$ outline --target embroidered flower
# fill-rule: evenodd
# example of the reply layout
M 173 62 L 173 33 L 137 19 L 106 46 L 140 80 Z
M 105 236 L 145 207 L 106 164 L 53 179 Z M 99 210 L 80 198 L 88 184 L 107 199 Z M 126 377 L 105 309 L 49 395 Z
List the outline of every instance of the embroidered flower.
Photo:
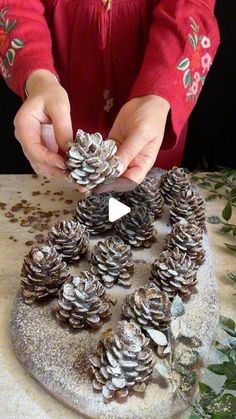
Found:
M 201 44 L 202 48 L 203 48 L 205 49 L 210 47 L 211 46 L 211 42 L 209 38 L 207 36 L 203 36 L 201 40 Z
M 103 95 L 105 102 L 106 100 L 105 104 L 104 109 L 106 112 L 110 112 L 111 108 L 112 109 L 114 105 L 114 100 L 112 96 L 111 97 L 111 93 L 110 90 L 106 89 L 106 91 L 105 89 Z
M 8 10 L 7 6 L 0 10 L 0 53 L 1 57 L 0 66 L 1 71 L 4 78 L 8 78 L 12 76 L 9 72 L 9 67 L 13 65 L 15 58 L 17 50 L 24 47 L 24 43 L 21 39 L 15 38 L 11 39 L 9 35 L 11 31 L 13 31 L 17 24 L 16 20 L 11 21 L 6 17 Z
M 203 69 L 203 73 L 206 73 L 204 72 L 209 71 L 210 67 L 212 64 L 212 58 L 210 54 L 208 53 L 206 53 L 206 54 L 202 56 L 201 60 L 201 64 Z
M 198 83 L 200 81 L 201 77 L 199 72 L 195 72 L 193 76 L 194 80 Z
M 212 63 L 212 58 L 210 53 L 203 51 L 211 47 L 211 41 L 207 36 L 200 34 L 200 27 L 191 16 L 190 19 L 190 25 L 192 32 L 188 36 L 189 41 L 192 47 L 193 51 L 192 55 L 189 57 L 184 57 L 177 65 L 177 69 L 183 72 L 183 85 L 186 90 L 187 88 L 186 97 L 186 101 L 191 101 L 196 100 L 197 96 L 199 93 L 205 80 L 205 74 L 209 69 Z

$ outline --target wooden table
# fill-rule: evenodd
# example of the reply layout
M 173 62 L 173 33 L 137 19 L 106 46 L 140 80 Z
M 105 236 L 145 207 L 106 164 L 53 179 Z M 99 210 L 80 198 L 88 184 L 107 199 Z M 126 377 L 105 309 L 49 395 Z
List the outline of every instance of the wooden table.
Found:
M 79 194 L 73 185 L 64 182 L 26 175 L 1 175 L 0 180 L 0 264 L 1 268 L 0 275 L 0 398 L 0 417 L 4 419 L 55 419 L 70 419 L 79 417 L 56 401 L 25 373 L 21 366 L 15 358 L 11 345 L 8 328 L 12 304 L 19 286 L 21 265 L 24 256 L 28 251 L 33 242 L 40 242 L 49 225 L 53 224 L 56 220 L 70 217 L 70 211 L 75 207 Z M 235 256 L 226 250 L 223 245 L 226 238 L 219 230 L 219 226 L 209 224 L 208 229 L 216 275 L 221 295 L 222 313 L 226 316 L 236 319 L 236 297 L 232 295 L 236 292 L 236 285 L 226 278 L 226 274 L 232 271 L 236 271 Z M 207 203 L 207 215 L 220 215 L 223 203 L 218 200 Z M 210 359 L 215 359 L 216 355 L 213 351 Z M 229 235 L 227 242 L 233 242 Z M 234 213 L 234 222 L 236 222 L 236 217 Z M 41 231 L 42 224 L 45 230 Z M 203 195 L 207 192 L 202 190 Z

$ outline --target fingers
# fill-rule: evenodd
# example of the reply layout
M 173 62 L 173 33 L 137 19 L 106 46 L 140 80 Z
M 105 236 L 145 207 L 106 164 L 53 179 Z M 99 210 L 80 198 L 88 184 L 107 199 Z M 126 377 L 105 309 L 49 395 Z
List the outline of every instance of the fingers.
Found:
M 104 184 L 94 189 L 94 192 L 98 194 L 108 192 L 127 192 L 133 190 L 137 185 L 137 183 L 127 178 L 123 177 L 120 177 L 113 182 L 108 184 Z
M 68 141 L 72 141 L 73 137 L 73 132 L 70 111 L 70 107 L 69 100 L 66 94 L 61 101 L 52 102 L 47 106 L 46 111 L 52 122 L 57 143 L 60 149 L 64 152 L 67 150 L 67 145 Z

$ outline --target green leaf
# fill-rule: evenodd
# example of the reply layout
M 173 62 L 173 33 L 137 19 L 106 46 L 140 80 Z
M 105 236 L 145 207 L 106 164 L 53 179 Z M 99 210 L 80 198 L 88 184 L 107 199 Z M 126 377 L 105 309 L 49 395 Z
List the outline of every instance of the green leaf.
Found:
M 216 349 L 222 353 L 227 356 L 229 356 L 231 352 L 231 348 L 228 346 L 224 345 L 217 341 L 216 341 L 215 345 Z
M 222 217 L 223 215 L 224 220 L 229 221 L 230 217 L 231 219 L 232 213 L 232 202 L 230 201 L 228 201 L 225 206 L 222 212 Z
M 191 79 L 190 75 L 190 71 L 191 70 L 187 69 L 184 74 L 183 79 L 183 83 L 185 88 L 187 88 L 187 87 L 190 83 L 190 77 Z
M 235 282 L 236 282 L 236 273 L 231 272 L 231 273 L 228 274 L 227 277 L 229 279 Z
M 217 194 L 210 194 L 206 199 L 206 201 L 211 201 L 216 199 L 217 198 Z
M 221 224 L 222 222 L 219 217 L 215 216 L 211 216 L 207 218 L 207 222 L 211 224 Z
M 204 181 L 200 183 L 199 184 L 200 187 L 205 187 L 206 188 L 211 187 L 211 183 L 206 181 Z
M 221 315 L 220 318 L 219 322 L 221 327 L 225 328 L 225 327 L 229 329 L 234 330 L 235 328 L 235 321 L 232 319 Z
M 225 185 L 225 183 L 223 182 L 217 182 L 214 187 L 215 190 L 219 189 Z
M 4 7 L 3 9 L 1 9 L 0 13 L 0 17 L 3 18 L 4 18 L 4 17 L 8 10 L 8 6 Z
M 196 373 L 197 372 L 193 371 L 186 370 L 185 373 L 182 373 L 180 387 L 183 392 L 187 392 L 191 390 L 194 386 L 196 382 Z
M 236 252 L 236 245 L 233 245 L 228 243 L 224 243 L 224 244 L 226 247 L 234 252 Z
M 187 58 L 186 58 L 182 60 L 181 60 L 177 66 L 178 69 L 182 71 L 184 71 L 189 68 L 190 62 L 191 61 Z
M 15 53 L 14 49 L 9 49 L 6 54 L 8 61 L 10 65 L 13 65 L 15 57 Z
M 212 372 L 218 375 L 225 375 L 224 370 L 223 364 L 212 364 L 208 366 L 207 369 Z
M 185 307 L 183 302 L 181 298 L 177 295 L 174 299 L 171 306 L 171 316 L 175 318 L 182 316 L 185 312 Z
M 236 377 L 232 379 L 227 379 L 224 384 L 224 387 L 229 390 L 236 390 Z
M 24 42 L 19 39 L 16 38 L 11 41 L 11 45 L 13 48 L 18 49 L 23 48 L 25 44 L 24 43 Z
M 189 33 L 188 37 L 193 49 L 195 50 L 197 45 L 196 38 L 190 34 Z
M 236 379 L 236 364 L 232 362 L 227 362 L 227 361 L 223 363 L 224 373 L 228 379 Z
M 236 397 L 231 394 L 223 394 L 220 399 L 216 400 L 211 406 L 212 412 L 214 414 L 221 414 L 226 415 L 220 417 L 225 417 L 225 416 L 229 414 L 234 414 L 235 416 L 236 408 Z
M 236 236 L 236 227 L 232 229 L 233 235 L 234 236 Z
M 224 225 L 220 230 L 221 232 L 226 233 L 230 232 L 232 229 L 232 227 L 230 226 Z
M 13 22 L 9 22 L 6 27 L 7 32 L 9 32 L 15 28 L 17 23 L 16 21 L 11 21 Z

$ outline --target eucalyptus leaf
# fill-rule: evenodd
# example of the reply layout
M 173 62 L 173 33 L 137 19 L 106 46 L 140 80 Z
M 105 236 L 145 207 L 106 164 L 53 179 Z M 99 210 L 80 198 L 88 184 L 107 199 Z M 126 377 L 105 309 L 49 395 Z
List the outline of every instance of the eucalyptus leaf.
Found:
M 223 363 L 224 375 L 226 375 L 227 378 L 232 379 L 236 379 L 236 365 L 235 363 L 226 361 L 226 362 Z
M 216 400 L 211 406 L 213 415 L 214 414 L 220 414 L 218 413 L 225 414 L 234 414 L 235 416 L 236 408 L 236 398 L 234 395 L 225 393 L 219 398 L 221 399 Z M 233 419 L 233 415 L 232 418 Z
M 225 246 L 229 249 L 234 252 L 236 252 L 236 245 L 233 245 L 228 243 L 224 243 Z
M 171 316 L 175 318 L 182 316 L 185 312 L 185 307 L 183 302 L 181 298 L 177 295 L 174 299 L 171 306 Z
M 222 223 L 221 219 L 217 216 L 211 216 L 207 218 L 207 222 L 211 224 L 220 224 Z
M 222 217 L 225 219 L 223 220 L 229 221 L 232 215 L 232 202 L 229 200 L 226 204 L 222 212 Z
M 235 329 L 235 325 L 236 325 L 234 320 L 232 319 L 221 315 L 220 318 L 220 322 L 219 320 L 220 326 L 224 328 L 225 327 L 229 329 L 233 330 Z
M 216 194 L 211 194 L 207 196 L 205 200 L 208 201 L 212 201 L 216 199 L 218 195 Z
M 219 189 L 225 185 L 225 183 L 223 182 L 217 182 L 214 187 L 215 190 Z
M 226 389 L 231 390 L 235 390 L 236 392 L 236 376 L 235 378 L 229 379 L 229 378 L 225 381 L 224 386 Z
M 218 375 L 225 375 L 223 364 L 212 364 L 208 366 L 207 369 L 212 372 Z
M 228 339 L 228 342 L 231 348 L 236 350 L 236 337 L 231 337 L 231 335 Z
M 224 225 L 220 230 L 221 232 L 226 233 L 230 232 L 232 229 L 232 227 L 230 226 Z
M 162 346 L 166 346 L 168 344 L 166 336 L 164 333 L 154 329 L 149 328 L 148 330 L 147 328 L 147 332 L 153 341 L 158 345 Z

